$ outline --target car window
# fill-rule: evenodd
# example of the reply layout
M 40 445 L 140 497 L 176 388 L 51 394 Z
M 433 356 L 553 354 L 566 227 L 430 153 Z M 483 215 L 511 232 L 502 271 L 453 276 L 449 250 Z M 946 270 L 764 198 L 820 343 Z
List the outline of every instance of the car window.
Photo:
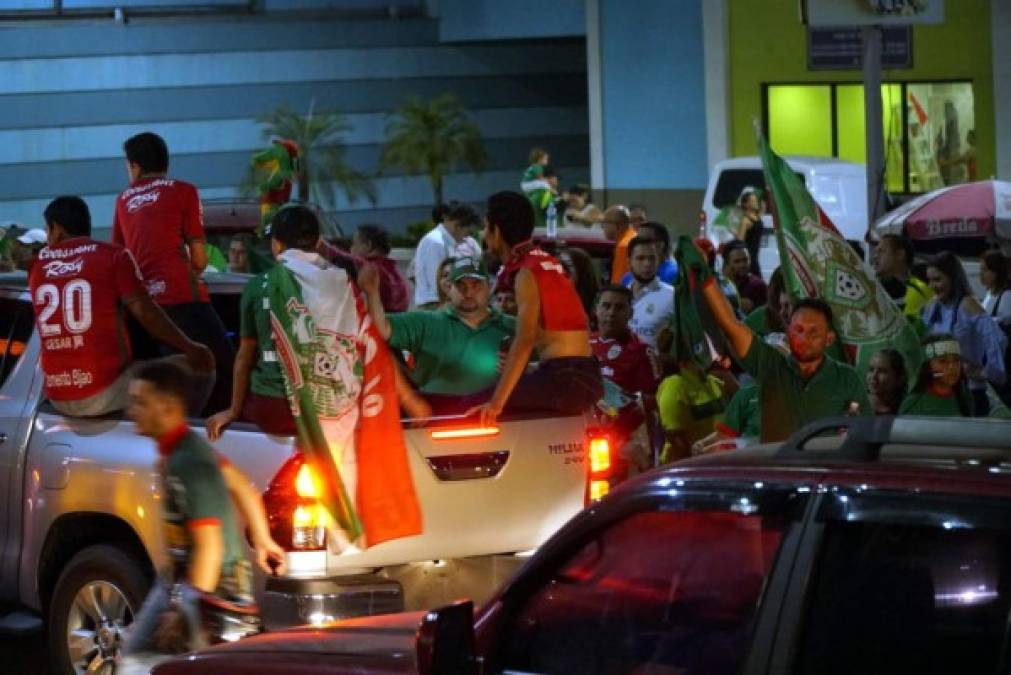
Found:
M 5 298 L 0 298 L 0 387 L 4 383 L 19 361 L 25 350 L 28 341 L 32 333 L 34 319 L 31 304 L 27 302 Z
M 724 169 L 719 176 L 712 196 L 712 206 L 718 209 L 737 204 L 739 198 L 745 186 L 764 190 L 766 184 L 762 169 Z M 798 172 L 796 175 L 804 182 L 804 175 Z
M 787 519 L 726 511 L 654 511 L 635 514 L 610 526 L 582 548 L 519 610 L 505 634 L 507 643 L 503 657 L 504 673 L 665 673 L 736 674 L 744 659 L 763 586 L 771 569 L 787 524 Z
M 803 626 L 797 673 L 824 675 L 859 673 L 887 673 L 891 675 L 935 673 L 1005 673 L 1011 599 L 1011 532 L 999 529 L 969 529 L 954 521 L 935 526 L 903 523 L 841 521 L 828 523 Z

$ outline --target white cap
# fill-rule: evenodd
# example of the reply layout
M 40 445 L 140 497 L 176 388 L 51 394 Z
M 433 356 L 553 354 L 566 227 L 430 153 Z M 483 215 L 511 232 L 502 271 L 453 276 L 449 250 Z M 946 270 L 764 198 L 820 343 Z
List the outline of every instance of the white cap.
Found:
M 17 237 L 17 240 L 21 243 L 29 246 L 48 243 L 46 231 L 38 228 L 34 228 Z

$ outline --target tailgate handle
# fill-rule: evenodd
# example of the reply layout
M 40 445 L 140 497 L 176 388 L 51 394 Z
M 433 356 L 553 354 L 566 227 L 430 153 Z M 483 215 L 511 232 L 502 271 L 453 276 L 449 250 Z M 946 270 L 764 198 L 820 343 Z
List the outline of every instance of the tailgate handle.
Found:
M 490 478 L 497 476 L 508 460 L 509 452 L 504 450 L 494 452 L 432 456 L 425 458 L 429 465 L 440 481 L 457 481 Z

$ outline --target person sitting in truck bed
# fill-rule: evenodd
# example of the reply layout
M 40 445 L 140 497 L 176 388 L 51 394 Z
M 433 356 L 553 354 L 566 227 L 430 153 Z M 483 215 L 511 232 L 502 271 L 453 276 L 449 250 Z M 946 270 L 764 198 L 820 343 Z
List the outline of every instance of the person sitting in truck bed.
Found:
M 255 423 L 262 431 L 270 434 L 292 436 L 296 434 L 296 426 L 286 394 L 284 378 L 274 345 L 273 332 L 267 292 L 267 272 L 251 278 L 245 286 L 240 301 L 240 343 L 235 362 L 231 406 L 209 417 L 206 422 L 207 435 L 212 441 L 216 440 L 231 423 L 239 419 Z M 314 212 L 303 205 L 289 205 L 278 210 L 264 232 L 271 240 L 271 247 L 275 257 L 289 248 L 316 254 L 315 260 L 322 265 L 329 264 L 323 255 L 319 254 L 321 238 L 320 224 Z M 410 409 L 411 401 L 402 400 L 401 404 Z M 406 392 L 407 388 L 398 383 L 398 392 Z
M 149 296 L 131 252 L 121 246 L 91 239 L 91 215 L 85 202 L 77 196 L 61 196 L 53 200 L 44 211 L 48 245 L 39 251 L 39 259 L 28 278 L 41 344 L 41 359 L 46 394 L 53 406 L 64 415 L 84 417 L 100 416 L 126 408 L 131 373 L 143 362 L 132 363 L 131 346 L 126 326 L 124 309 L 128 310 L 150 335 L 181 353 L 167 359 L 187 361 L 196 370 L 206 374 L 205 384 L 213 384 L 214 358 L 208 348 L 186 337 L 159 306 Z M 207 386 L 195 393 L 190 405 L 195 412 L 203 407 L 211 388 Z
M 453 401 L 464 395 L 479 392 L 495 385 L 499 377 L 499 354 L 503 339 L 513 337 L 516 320 L 489 306 L 490 290 L 489 277 L 481 259 L 457 258 L 450 266 L 450 305 L 438 311 L 414 311 L 387 316 L 380 298 L 378 270 L 373 266 L 364 267 L 359 276 L 359 285 L 366 294 L 370 312 L 379 330 L 392 349 L 409 351 L 415 360 L 411 378 L 434 410 L 445 414 L 453 411 Z
M 468 410 L 468 414 L 477 414 L 482 424 L 492 425 L 503 409 L 548 411 L 565 414 L 576 414 L 593 406 L 603 395 L 603 384 L 599 365 L 590 347 L 589 323 L 577 293 L 560 262 L 533 244 L 534 214 L 529 202 L 524 196 L 514 192 L 499 192 L 488 198 L 483 241 L 505 263 L 499 274 L 496 290 L 514 289 L 518 309 L 516 334 L 502 368 L 502 375 L 496 387 L 472 398 L 477 405 Z M 537 368 L 527 371 L 528 362 L 535 349 L 539 358 Z

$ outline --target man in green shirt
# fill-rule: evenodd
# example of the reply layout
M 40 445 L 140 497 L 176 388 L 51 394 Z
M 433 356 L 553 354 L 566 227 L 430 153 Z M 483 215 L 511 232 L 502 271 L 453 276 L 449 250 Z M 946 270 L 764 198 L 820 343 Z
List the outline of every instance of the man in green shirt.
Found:
M 359 284 L 367 295 L 369 310 L 381 333 L 388 341 L 391 348 L 410 352 L 414 362 L 411 378 L 420 391 L 431 402 L 442 395 L 457 397 L 482 391 L 494 386 L 499 378 L 499 357 L 503 339 L 515 334 L 515 317 L 508 316 L 489 306 L 490 286 L 488 274 L 482 262 L 473 258 L 460 258 L 453 263 L 450 272 L 450 305 L 443 309 L 434 311 L 417 311 L 386 315 L 379 298 L 374 269 L 366 267 L 359 276 Z
M 831 309 L 822 299 L 804 298 L 794 304 L 786 331 L 791 354 L 787 356 L 756 336 L 754 332 L 737 318 L 713 277 L 708 277 L 703 286 L 703 294 L 717 324 L 724 333 L 731 348 L 743 367 L 754 377 L 758 385 L 761 410 L 761 438 L 762 442 L 781 441 L 806 424 L 823 417 L 847 414 L 870 415 L 871 408 L 863 382 L 853 368 L 826 355 L 826 351 L 836 340 Z

